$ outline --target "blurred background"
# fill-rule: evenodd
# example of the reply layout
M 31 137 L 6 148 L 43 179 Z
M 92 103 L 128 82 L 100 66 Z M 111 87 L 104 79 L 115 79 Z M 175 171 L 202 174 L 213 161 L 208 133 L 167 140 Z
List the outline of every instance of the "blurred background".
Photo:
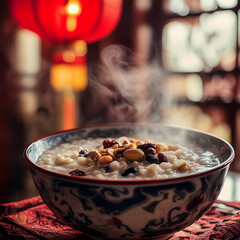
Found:
M 124 0 L 120 20 L 113 32 L 101 40 L 87 44 L 80 40 L 65 44 L 58 44 L 42 39 L 36 34 L 19 26 L 10 12 L 8 0 L 1 0 L 0 5 L 0 169 L 0 203 L 19 200 L 34 196 L 37 194 L 23 156 L 24 148 L 34 140 L 49 133 L 69 128 L 99 123 L 122 122 L 144 122 L 167 123 L 195 128 L 217 135 L 232 144 L 236 152 L 236 157 L 231 167 L 231 171 L 226 182 L 228 186 L 224 194 L 226 200 L 240 200 L 240 194 L 235 190 L 239 187 L 240 157 L 240 57 L 239 51 L 240 41 L 240 0 Z M 69 71 L 74 75 L 68 84 L 64 82 L 69 76 Z M 76 70 L 80 67 L 81 71 Z

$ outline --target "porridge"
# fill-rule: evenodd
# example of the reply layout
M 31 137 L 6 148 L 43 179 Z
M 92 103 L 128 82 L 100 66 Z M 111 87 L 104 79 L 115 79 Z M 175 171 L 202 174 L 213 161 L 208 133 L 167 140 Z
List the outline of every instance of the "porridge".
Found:
M 84 176 L 101 179 L 127 179 L 132 178 L 137 179 L 178 177 L 184 174 L 188 174 L 203 171 L 219 164 L 219 159 L 212 152 L 199 149 L 192 150 L 180 145 L 168 144 L 153 142 L 146 140 L 145 141 L 126 137 L 121 137 L 117 139 L 104 139 L 100 138 L 75 140 L 69 143 L 64 143 L 42 153 L 37 160 L 36 164 L 43 168 L 56 172 L 80 177 Z

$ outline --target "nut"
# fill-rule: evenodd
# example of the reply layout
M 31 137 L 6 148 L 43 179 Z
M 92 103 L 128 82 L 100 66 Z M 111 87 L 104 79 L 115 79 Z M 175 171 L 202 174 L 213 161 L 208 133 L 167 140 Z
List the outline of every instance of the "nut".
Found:
M 107 155 L 105 156 L 103 156 L 98 159 L 98 161 L 101 165 L 102 164 L 108 163 L 113 161 L 113 158 L 111 156 Z
M 118 144 L 114 144 L 111 148 L 115 149 L 118 148 Z
M 106 155 L 110 155 L 113 159 L 114 155 L 114 150 L 110 148 L 108 148 L 106 152 L 108 154 Z
M 119 143 L 123 145 L 126 144 L 130 144 L 130 143 L 129 139 L 125 136 L 121 137 L 118 139 L 118 141 Z
M 157 154 L 161 152 L 169 150 L 167 148 L 167 147 L 161 144 L 156 144 L 156 152 Z
M 100 149 L 99 152 L 102 153 L 106 153 L 107 149 Z
M 128 147 L 128 149 L 132 149 L 137 147 L 135 143 L 131 143 Z
M 144 155 L 144 152 L 140 149 L 129 149 L 125 151 L 124 151 L 123 155 L 127 160 L 134 161 L 138 161 L 142 159 L 143 159 Z
M 135 143 L 137 146 L 143 144 L 144 142 L 140 140 L 137 140 Z
M 123 145 L 122 147 L 126 149 L 128 149 L 130 145 L 131 144 L 126 144 L 128 143 L 124 144 Z
M 102 155 L 98 152 L 94 150 L 94 151 L 91 152 L 90 155 L 94 160 L 98 160 L 101 156 Z
M 177 170 L 181 172 L 185 172 L 185 171 L 189 170 L 189 168 L 186 162 L 182 162 L 177 168 Z
M 130 141 L 128 140 L 124 140 L 122 143 L 122 145 L 129 145 L 130 143 Z
M 115 155 L 119 154 L 124 151 L 125 151 L 125 148 L 117 148 L 113 150 L 113 154 Z

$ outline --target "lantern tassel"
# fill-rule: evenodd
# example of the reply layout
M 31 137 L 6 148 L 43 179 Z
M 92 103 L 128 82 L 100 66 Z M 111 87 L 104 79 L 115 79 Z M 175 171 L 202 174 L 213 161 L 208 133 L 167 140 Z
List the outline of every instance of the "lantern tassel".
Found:
M 75 128 L 76 126 L 76 106 L 75 101 L 76 103 L 75 95 L 72 89 L 66 89 L 63 94 L 62 113 L 62 128 L 63 130 Z

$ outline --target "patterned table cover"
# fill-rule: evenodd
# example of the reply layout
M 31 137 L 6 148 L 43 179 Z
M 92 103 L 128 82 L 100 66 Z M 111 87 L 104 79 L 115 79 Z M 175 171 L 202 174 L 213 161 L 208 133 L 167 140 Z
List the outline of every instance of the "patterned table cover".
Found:
M 43 202 L 40 196 L 38 196 L 18 202 L 9 203 L 0 205 L 0 239 L 33 240 L 41 239 L 68 240 L 76 239 L 85 240 L 90 240 L 87 236 L 82 233 L 67 226 L 58 221 L 54 215 Z M 209 239 L 213 240 L 217 239 L 231 240 L 240 239 L 240 202 L 225 202 L 217 200 L 210 210 L 195 223 L 181 231 L 174 234 L 169 240 L 183 240 L 188 239 L 205 240 Z

